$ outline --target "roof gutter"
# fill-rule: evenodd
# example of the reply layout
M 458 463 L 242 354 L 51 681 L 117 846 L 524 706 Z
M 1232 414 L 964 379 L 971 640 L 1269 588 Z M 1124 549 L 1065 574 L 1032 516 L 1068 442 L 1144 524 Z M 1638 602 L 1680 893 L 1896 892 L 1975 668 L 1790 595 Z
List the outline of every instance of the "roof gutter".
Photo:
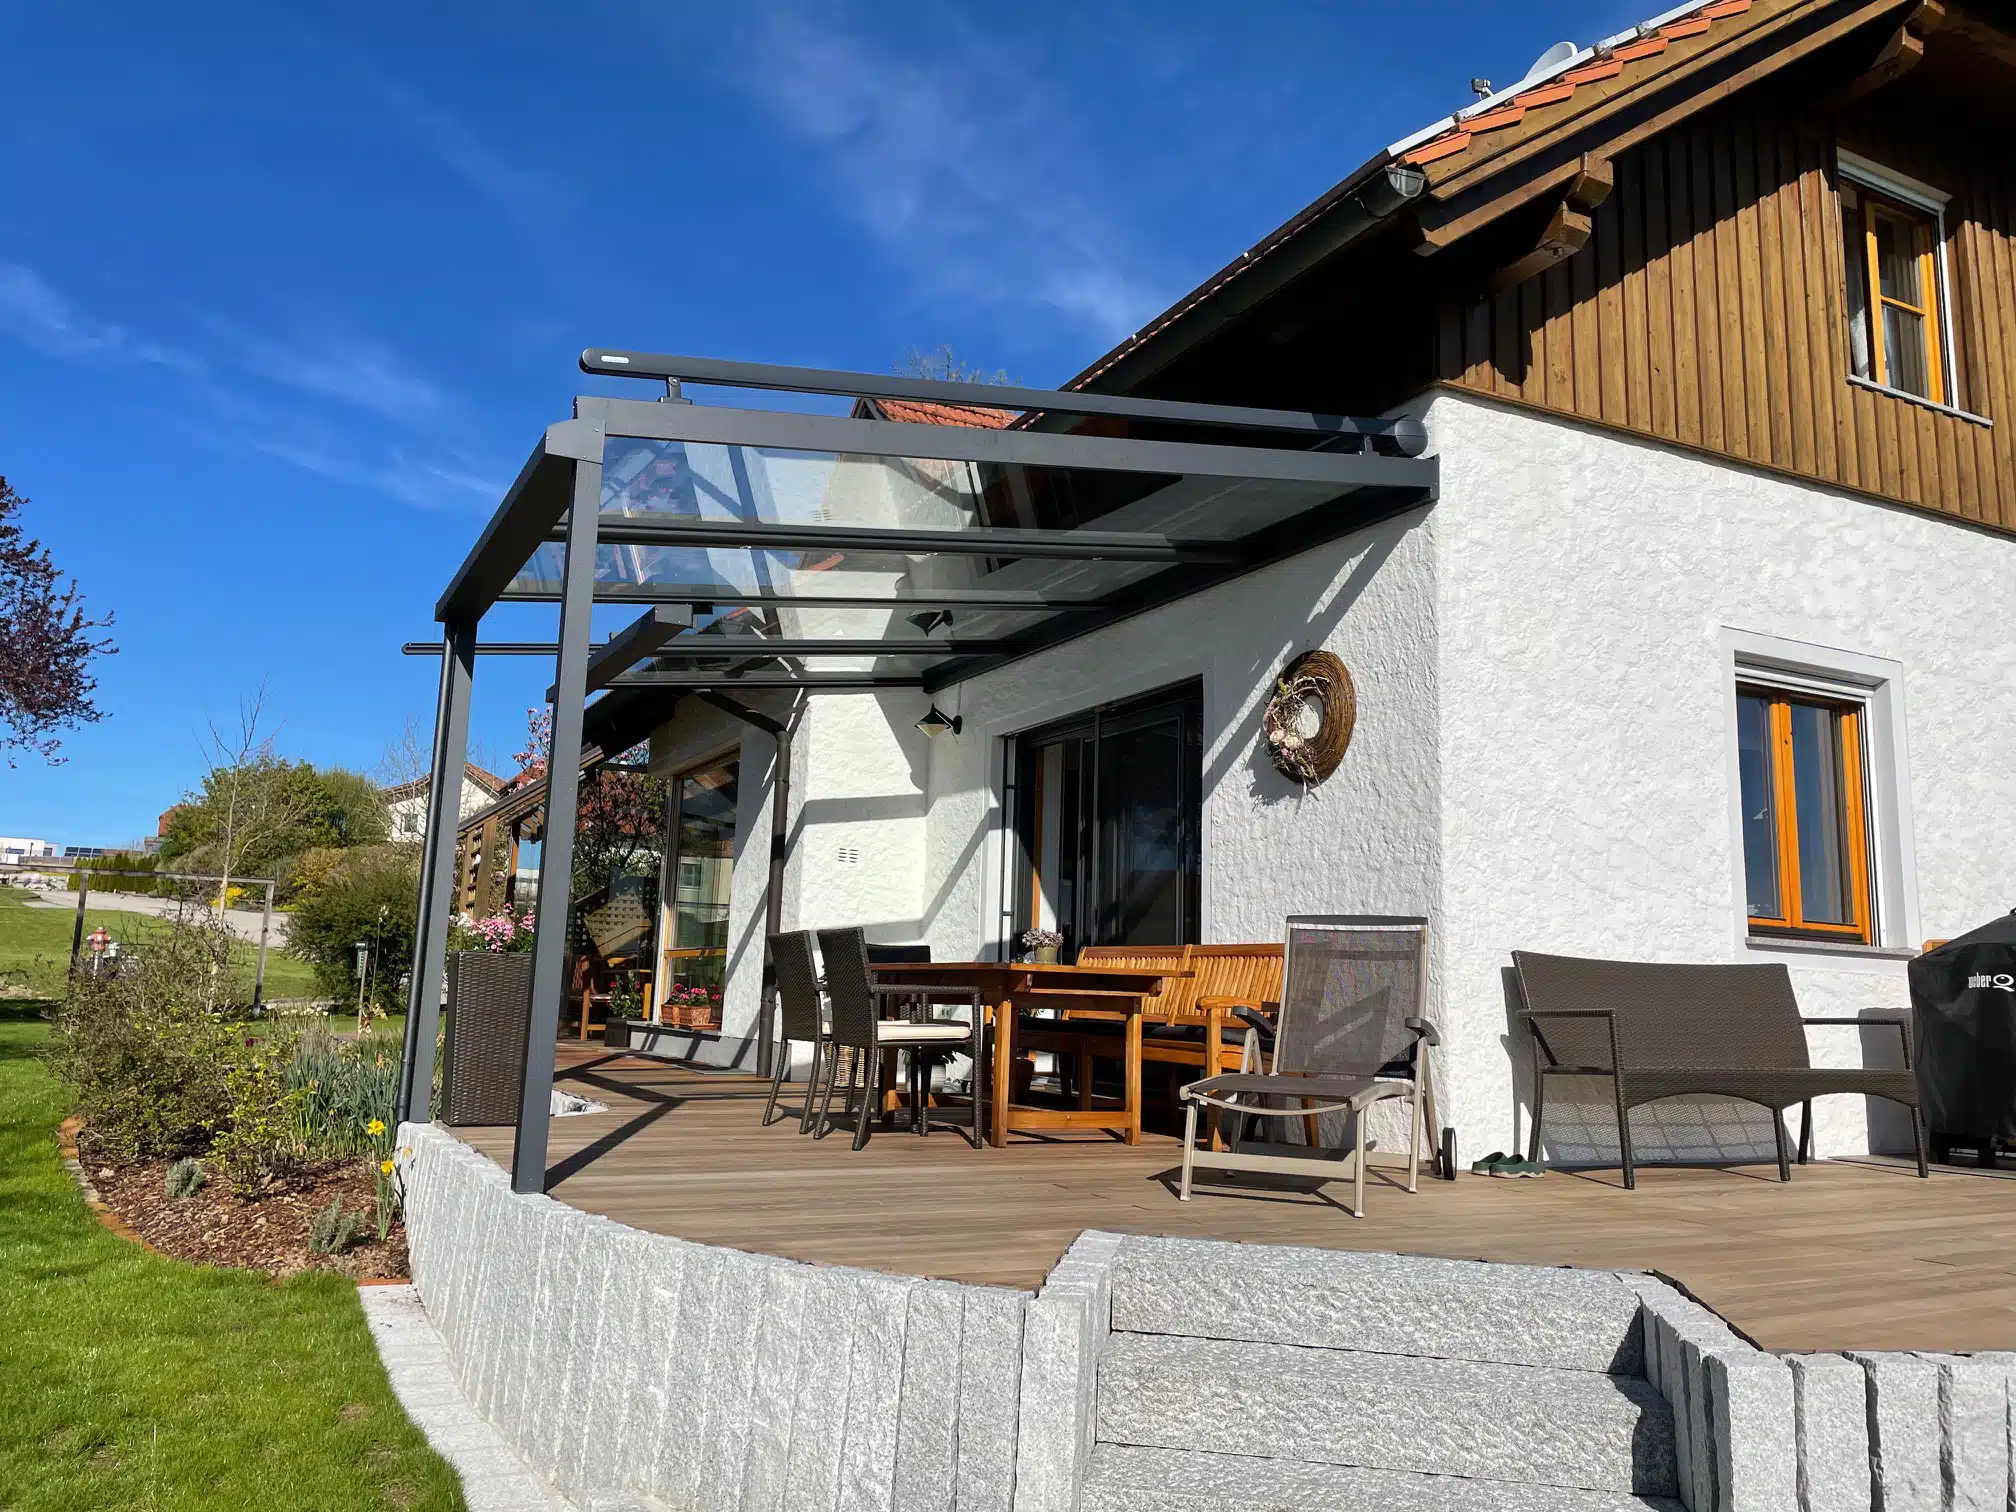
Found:
M 1066 384 L 1065 388 L 1128 392 L 1210 335 L 1228 325 L 1425 194 L 1427 179 L 1420 169 L 1383 157 L 1296 217 L 1224 269 L 1111 354 Z

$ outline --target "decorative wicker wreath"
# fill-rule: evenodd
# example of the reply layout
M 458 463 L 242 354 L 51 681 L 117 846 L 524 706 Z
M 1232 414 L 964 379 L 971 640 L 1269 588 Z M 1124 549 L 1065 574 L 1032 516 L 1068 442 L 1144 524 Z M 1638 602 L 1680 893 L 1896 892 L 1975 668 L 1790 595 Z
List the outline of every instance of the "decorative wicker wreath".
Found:
M 1263 731 L 1272 761 L 1285 775 L 1307 787 L 1316 786 L 1332 775 L 1346 753 L 1355 725 L 1356 695 L 1348 670 L 1337 656 L 1324 651 L 1310 651 L 1292 661 L 1280 677 L 1263 715 Z

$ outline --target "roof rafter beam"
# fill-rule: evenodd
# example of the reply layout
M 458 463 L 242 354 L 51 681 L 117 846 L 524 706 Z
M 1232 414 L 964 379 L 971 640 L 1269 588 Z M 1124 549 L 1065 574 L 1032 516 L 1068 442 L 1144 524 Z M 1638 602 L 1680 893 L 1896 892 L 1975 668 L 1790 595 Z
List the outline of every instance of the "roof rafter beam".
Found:
M 984 527 L 959 530 L 939 530 L 830 525 L 809 526 L 726 520 L 649 521 L 638 517 L 605 515 L 598 522 L 597 541 L 609 545 L 776 550 L 846 550 L 897 555 L 937 554 L 1175 563 L 1236 561 L 1242 556 L 1236 546 L 1221 542 L 1184 541 L 1153 533 L 1086 530 L 1050 530 Z
M 881 689 L 924 689 L 923 674 L 849 673 L 798 675 L 786 672 L 657 672 L 635 671 L 624 675 L 615 685 L 620 688 L 650 688 L 691 691 L 719 688 L 797 689 L 819 691 Z
M 785 593 L 741 592 L 723 587 L 719 592 L 696 585 L 620 583 L 598 584 L 597 603 L 693 602 L 701 612 L 714 608 L 806 609 L 853 608 L 881 611 L 966 610 L 1086 613 L 1104 607 L 1102 598 L 1082 595 L 1047 596 L 1039 590 L 991 589 L 935 589 L 897 597 L 865 593 Z M 498 595 L 500 602 L 558 602 L 560 591 L 556 588 L 513 588 Z
M 659 662 L 728 659 L 746 660 L 761 657 L 879 656 L 992 655 L 1009 649 L 1011 642 L 997 639 L 934 639 L 912 636 L 885 639 L 843 638 L 824 639 L 812 638 L 769 639 L 750 636 L 707 636 L 695 635 L 657 652 Z
M 1263 408 L 1133 398 L 982 383 L 966 383 L 596 348 L 581 353 L 581 371 L 598 375 L 686 381 L 726 387 L 839 395 L 844 397 L 908 399 L 998 410 L 1097 416 L 1311 434 L 1385 436 L 1392 434 L 1392 421 Z
M 692 603 L 656 605 L 593 653 L 588 664 L 586 688 L 591 693 L 609 685 L 614 677 L 659 652 L 670 641 L 693 627 L 695 615 Z

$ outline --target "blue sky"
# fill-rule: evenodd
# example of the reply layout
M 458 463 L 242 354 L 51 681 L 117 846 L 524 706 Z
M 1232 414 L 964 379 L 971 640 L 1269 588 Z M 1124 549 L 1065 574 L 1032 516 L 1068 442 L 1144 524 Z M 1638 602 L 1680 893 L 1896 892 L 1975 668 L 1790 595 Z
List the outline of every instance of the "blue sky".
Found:
M 64 765 L 0 767 L 0 833 L 113 844 L 139 835 L 199 774 L 206 723 L 235 726 L 241 701 L 261 686 L 283 752 L 369 771 L 410 718 L 431 723 L 435 666 L 399 656 L 400 642 L 430 636 L 433 601 L 537 435 L 580 392 L 622 390 L 573 369 L 588 344 L 888 371 L 908 349 L 949 345 L 964 359 L 1038 385 L 1059 383 L 1391 141 L 1465 103 L 1472 75 L 1510 82 L 1553 41 L 1594 41 L 1657 8 L 1610 3 L 1056 4 L 974 7 L 879 4 L 367 4 L 344 7 L 0 3 L 0 53 L 9 59 L 0 166 L 0 469 L 32 501 L 27 518 L 97 607 L 115 610 L 120 653 L 99 670 L 103 721 L 66 738 Z M 474 735 L 480 752 L 504 764 L 548 671 L 501 659 L 480 667 Z M 486 636 L 544 639 L 552 612 L 519 607 L 486 620 Z

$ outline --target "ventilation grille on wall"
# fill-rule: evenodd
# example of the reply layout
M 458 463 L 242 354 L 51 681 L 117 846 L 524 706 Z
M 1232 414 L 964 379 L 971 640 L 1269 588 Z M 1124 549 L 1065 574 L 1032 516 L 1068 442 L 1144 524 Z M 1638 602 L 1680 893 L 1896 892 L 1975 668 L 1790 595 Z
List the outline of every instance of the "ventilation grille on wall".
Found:
M 840 846 L 837 851 L 838 864 L 851 866 L 859 863 L 861 856 L 859 848 L 854 846 Z

